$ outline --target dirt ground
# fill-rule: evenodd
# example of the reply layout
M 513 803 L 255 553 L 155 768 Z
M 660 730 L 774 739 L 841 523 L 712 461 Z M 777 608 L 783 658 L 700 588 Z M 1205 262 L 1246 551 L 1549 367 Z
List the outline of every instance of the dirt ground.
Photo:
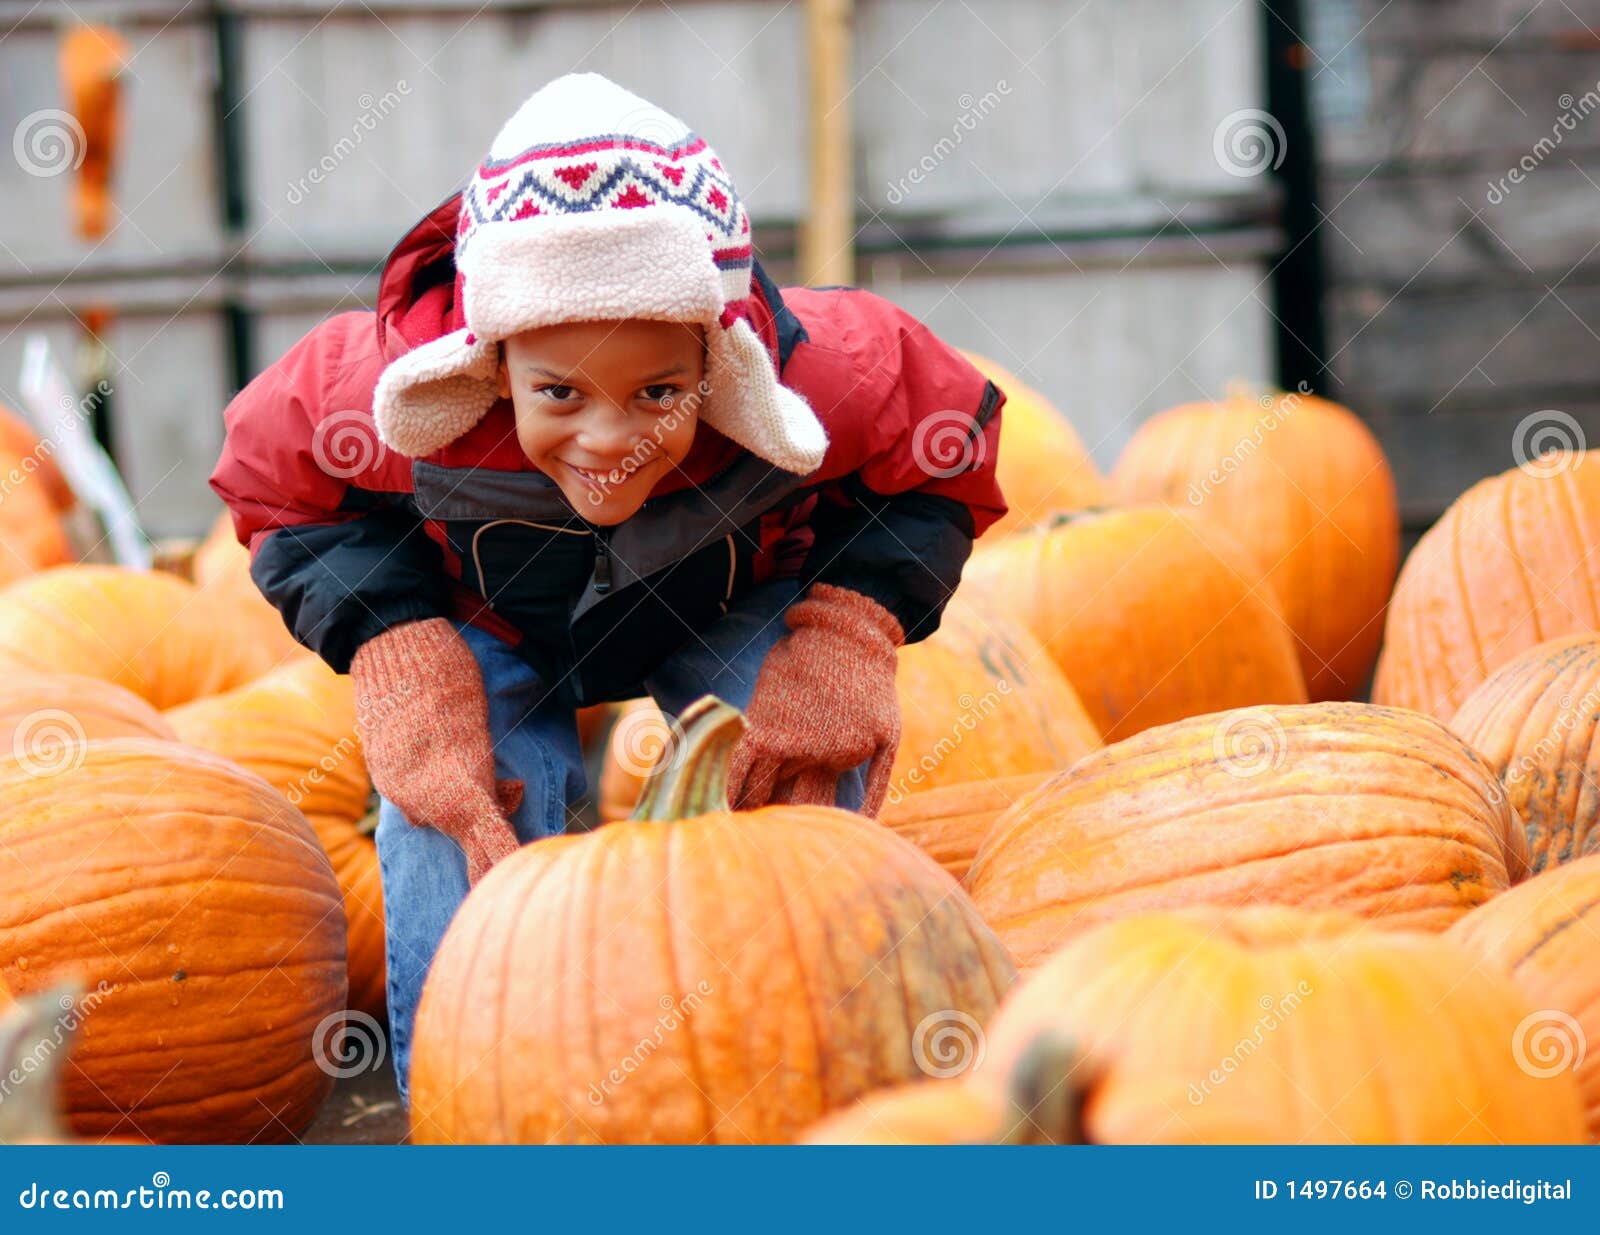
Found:
M 407 1130 L 406 1116 L 398 1095 L 391 1059 L 386 1057 L 380 1068 L 337 1081 L 333 1092 L 309 1130 L 301 1138 L 304 1143 L 379 1145 L 404 1143 Z

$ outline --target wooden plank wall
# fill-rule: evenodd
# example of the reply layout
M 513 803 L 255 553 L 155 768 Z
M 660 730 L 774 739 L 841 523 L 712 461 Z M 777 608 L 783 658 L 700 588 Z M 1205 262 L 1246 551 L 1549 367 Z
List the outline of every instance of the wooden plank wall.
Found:
M 1351 41 L 1325 42 L 1312 72 L 1319 111 L 1320 196 L 1328 220 L 1318 233 L 1329 268 L 1327 306 L 1331 370 L 1343 398 L 1372 422 L 1397 469 L 1407 525 L 1417 531 L 1474 481 L 1514 465 L 1516 448 L 1545 428 L 1570 440 L 1600 445 L 1600 1 L 1588 0 L 1324 0 L 1351 11 Z

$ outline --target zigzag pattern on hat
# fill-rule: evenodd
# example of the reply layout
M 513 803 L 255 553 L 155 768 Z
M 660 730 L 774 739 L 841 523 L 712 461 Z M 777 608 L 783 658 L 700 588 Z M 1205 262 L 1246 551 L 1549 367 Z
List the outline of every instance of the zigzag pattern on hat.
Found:
M 545 214 L 575 214 L 607 209 L 645 208 L 662 203 L 689 209 L 711 229 L 707 234 L 717 266 L 724 270 L 749 269 L 752 260 L 748 216 L 730 178 L 704 141 L 691 134 L 669 147 L 625 135 L 600 136 L 580 142 L 537 145 L 511 158 L 485 161 L 463 194 L 456 244 L 460 254 L 480 225 L 514 221 Z

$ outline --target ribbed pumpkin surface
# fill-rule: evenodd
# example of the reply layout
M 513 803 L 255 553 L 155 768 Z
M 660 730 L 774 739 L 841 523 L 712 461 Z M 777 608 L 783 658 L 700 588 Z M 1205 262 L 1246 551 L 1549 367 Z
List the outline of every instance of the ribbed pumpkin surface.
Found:
M 1440 931 L 1526 873 L 1526 842 L 1489 767 L 1444 726 L 1417 714 L 1352 702 L 1234 710 L 1154 729 L 1089 756 L 1000 817 L 982 846 L 965 881 L 976 904 L 1024 970 L 1036 964 L 1052 949 L 1091 924 L 1137 912 L 1207 904 L 1238 906 L 1261 902 L 1350 911 L 1398 926 Z
M 196 551 L 193 566 L 195 583 L 201 592 L 227 614 L 228 627 L 238 638 L 253 641 L 269 654 L 270 663 L 276 664 L 313 655 L 293 638 L 278 611 L 264 597 L 250 575 L 250 553 L 236 538 L 229 516 L 224 511 Z
M 41 672 L 0 666 L 0 758 L 7 754 L 45 766 L 70 759 L 70 746 L 83 740 L 125 737 L 148 737 L 172 741 L 176 735 L 162 714 L 138 696 L 108 681 L 74 674 Z
M 1090 1063 L 1060 1078 L 1042 1078 L 1029 1088 L 1048 1092 L 1050 1081 L 1091 1086 L 1084 1117 L 1089 1140 L 1096 1143 L 1146 1143 L 1188 1139 L 1185 1125 L 1197 1119 L 1229 1130 L 1228 1139 L 1275 1143 L 1575 1143 L 1585 1135 L 1579 1089 L 1570 1077 L 1538 1078 L 1520 1068 L 1509 1047 L 1519 1024 L 1535 1005 L 1507 979 L 1493 973 L 1464 947 L 1444 936 L 1356 927 L 1349 919 L 1277 909 L 1143 915 L 1114 922 L 1076 938 L 1012 993 L 990 1025 L 987 1054 L 972 1080 L 1005 1084 L 1031 1044 L 1047 1033 L 1078 1043 Z
M 891 776 L 890 798 L 985 778 L 1058 770 L 1104 744 L 1078 695 L 1041 644 L 1025 627 L 1001 615 L 984 613 L 956 597 L 945 609 L 940 628 L 929 638 L 900 649 L 896 683 L 901 707 L 902 736 Z
M 960 594 L 981 608 L 997 610 L 1016 619 L 1043 643 L 1073 686 L 1105 741 L 1116 741 L 1150 727 L 1202 713 L 1252 704 L 1305 702 L 1306 694 L 1292 637 L 1260 568 L 1227 534 L 1192 514 L 1155 506 L 1061 516 L 1051 524 L 980 545 L 966 567 Z
M 229 689 L 262 674 L 276 662 L 272 653 L 254 640 L 240 638 L 228 619 L 228 611 L 207 600 L 191 585 L 172 575 L 103 565 L 71 565 L 33 575 L 0 591 L 0 652 L 42 670 L 77 673 L 114 682 L 162 710 L 195 698 Z
M 958 881 L 964 878 L 977 851 L 996 819 L 1023 797 L 1051 779 L 1052 772 L 1033 772 L 1020 775 L 959 783 L 887 800 L 878 821 L 928 854 Z
M 1505 785 L 1511 804 L 1526 826 L 1533 871 L 1538 871 L 1591 851 L 1597 841 L 1596 819 L 1600 812 L 1600 751 L 1594 742 L 1600 723 L 1600 636 L 1585 634 L 1539 644 L 1502 667 L 1470 695 L 1449 726 L 1485 758 Z
M 1594 962 L 1596 937 L 1600 932 L 1600 854 L 1545 871 L 1464 917 L 1449 933 L 1491 969 L 1509 974 L 1538 1010 L 1511 1040 L 1511 1051 L 1539 1076 L 1572 1071 L 1584 1091 L 1590 1140 L 1600 1139 L 1600 978 Z
M 0 978 L 16 995 L 35 993 L 73 975 L 84 981 L 89 1006 L 65 1078 L 66 1107 L 74 1128 L 85 1135 L 134 1134 L 158 1141 L 284 1141 L 307 1126 L 332 1084 L 312 1053 L 316 1029 L 346 1005 L 343 915 L 333 874 L 306 820 L 265 783 L 213 754 L 170 742 L 115 738 L 82 744 L 78 758 L 52 775 L 26 770 L 17 760 L 0 761 Z
M 1600 538 L 1600 466 L 1581 455 L 1552 454 L 1530 471 L 1514 468 L 1469 488 L 1418 542 L 1402 568 L 1388 612 L 1384 641 L 1372 691 L 1373 702 L 1417 709 L 1447 721 L 1491 672 L 1544 640 L 1600 628 L 1600 567 L 1589 559 Z
M 985 1020 L 1012 978 L 1011 963 L 958 888 L 929 858 L 868 819 L 828 807 L 772 807 L 750 812 L 702 814 L 676 822 L 622 821 L 589 834 L 539 841 L 503 861 L 476 887 L 452 923 L 432 966 L 416 1023 L 411 1079 L 412 1139 L 429 1143 L 526 1142 L 764 1143 L 788 1141 L 825 1114 L 879 1087 L 919 1077 L 912 1041 L 923 1018 L 956 1014 Z
M 1127 444 L 1112 477 L 1117 497 L 1126 502 L 1158 500 L 1189 508 L 1218 523 L 1255 557 L 1277 596 L 1296 641 L 1310 699 L 1351 699 L 1364 690 L 1382 637 L 1384 611 L 1399 561 L 1399 514 L 1393 476 L 1377 440 L 1353 412 L 1312 395 L 1276 393 L 1175 407 L 1147 421 Z
M 1072 423 L 1039 392 L 993 360 L 971 352 L 963 352 L 968 360 L 1006 393 L 1006 401 L 1001 413 L 1001 449 L 996 474 L 1009 511 L 984 535 L 989 538 L 1040 522 L 1057 513 L 1102 505 L 1108 500 L 1108 488 Z
M 317 657 L 301 658 L 233 691 L 191 702 L 166 714 L 182 741 L 220 753 L 266 780 L 301 810 L 313 827 L 332 864 L 341 889 L 348 928 L 347 949 L 351 1006 L 381 1017 L 385 1007 L 385 940 L 381 877 L 375 844 L 365 824 L 372 789 L 356 734 L 354 689 L 349 678 L 337 674 Z

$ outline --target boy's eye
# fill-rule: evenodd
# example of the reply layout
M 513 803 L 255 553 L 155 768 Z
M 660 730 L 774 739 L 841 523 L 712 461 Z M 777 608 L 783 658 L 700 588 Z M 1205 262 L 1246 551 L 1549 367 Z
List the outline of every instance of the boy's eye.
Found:
M 675 397 L 678 392 L 678 387 L 671 384 L 654 384 L 643 388 L 642 392 L 647 401 L 657 403 L 665 402 Z
M 536 392 L 555 401 L 562 402 L 570 401 L 576 397 L 578 393 L 575 388 L 564 384 L 549 384 L 537 388 Z

